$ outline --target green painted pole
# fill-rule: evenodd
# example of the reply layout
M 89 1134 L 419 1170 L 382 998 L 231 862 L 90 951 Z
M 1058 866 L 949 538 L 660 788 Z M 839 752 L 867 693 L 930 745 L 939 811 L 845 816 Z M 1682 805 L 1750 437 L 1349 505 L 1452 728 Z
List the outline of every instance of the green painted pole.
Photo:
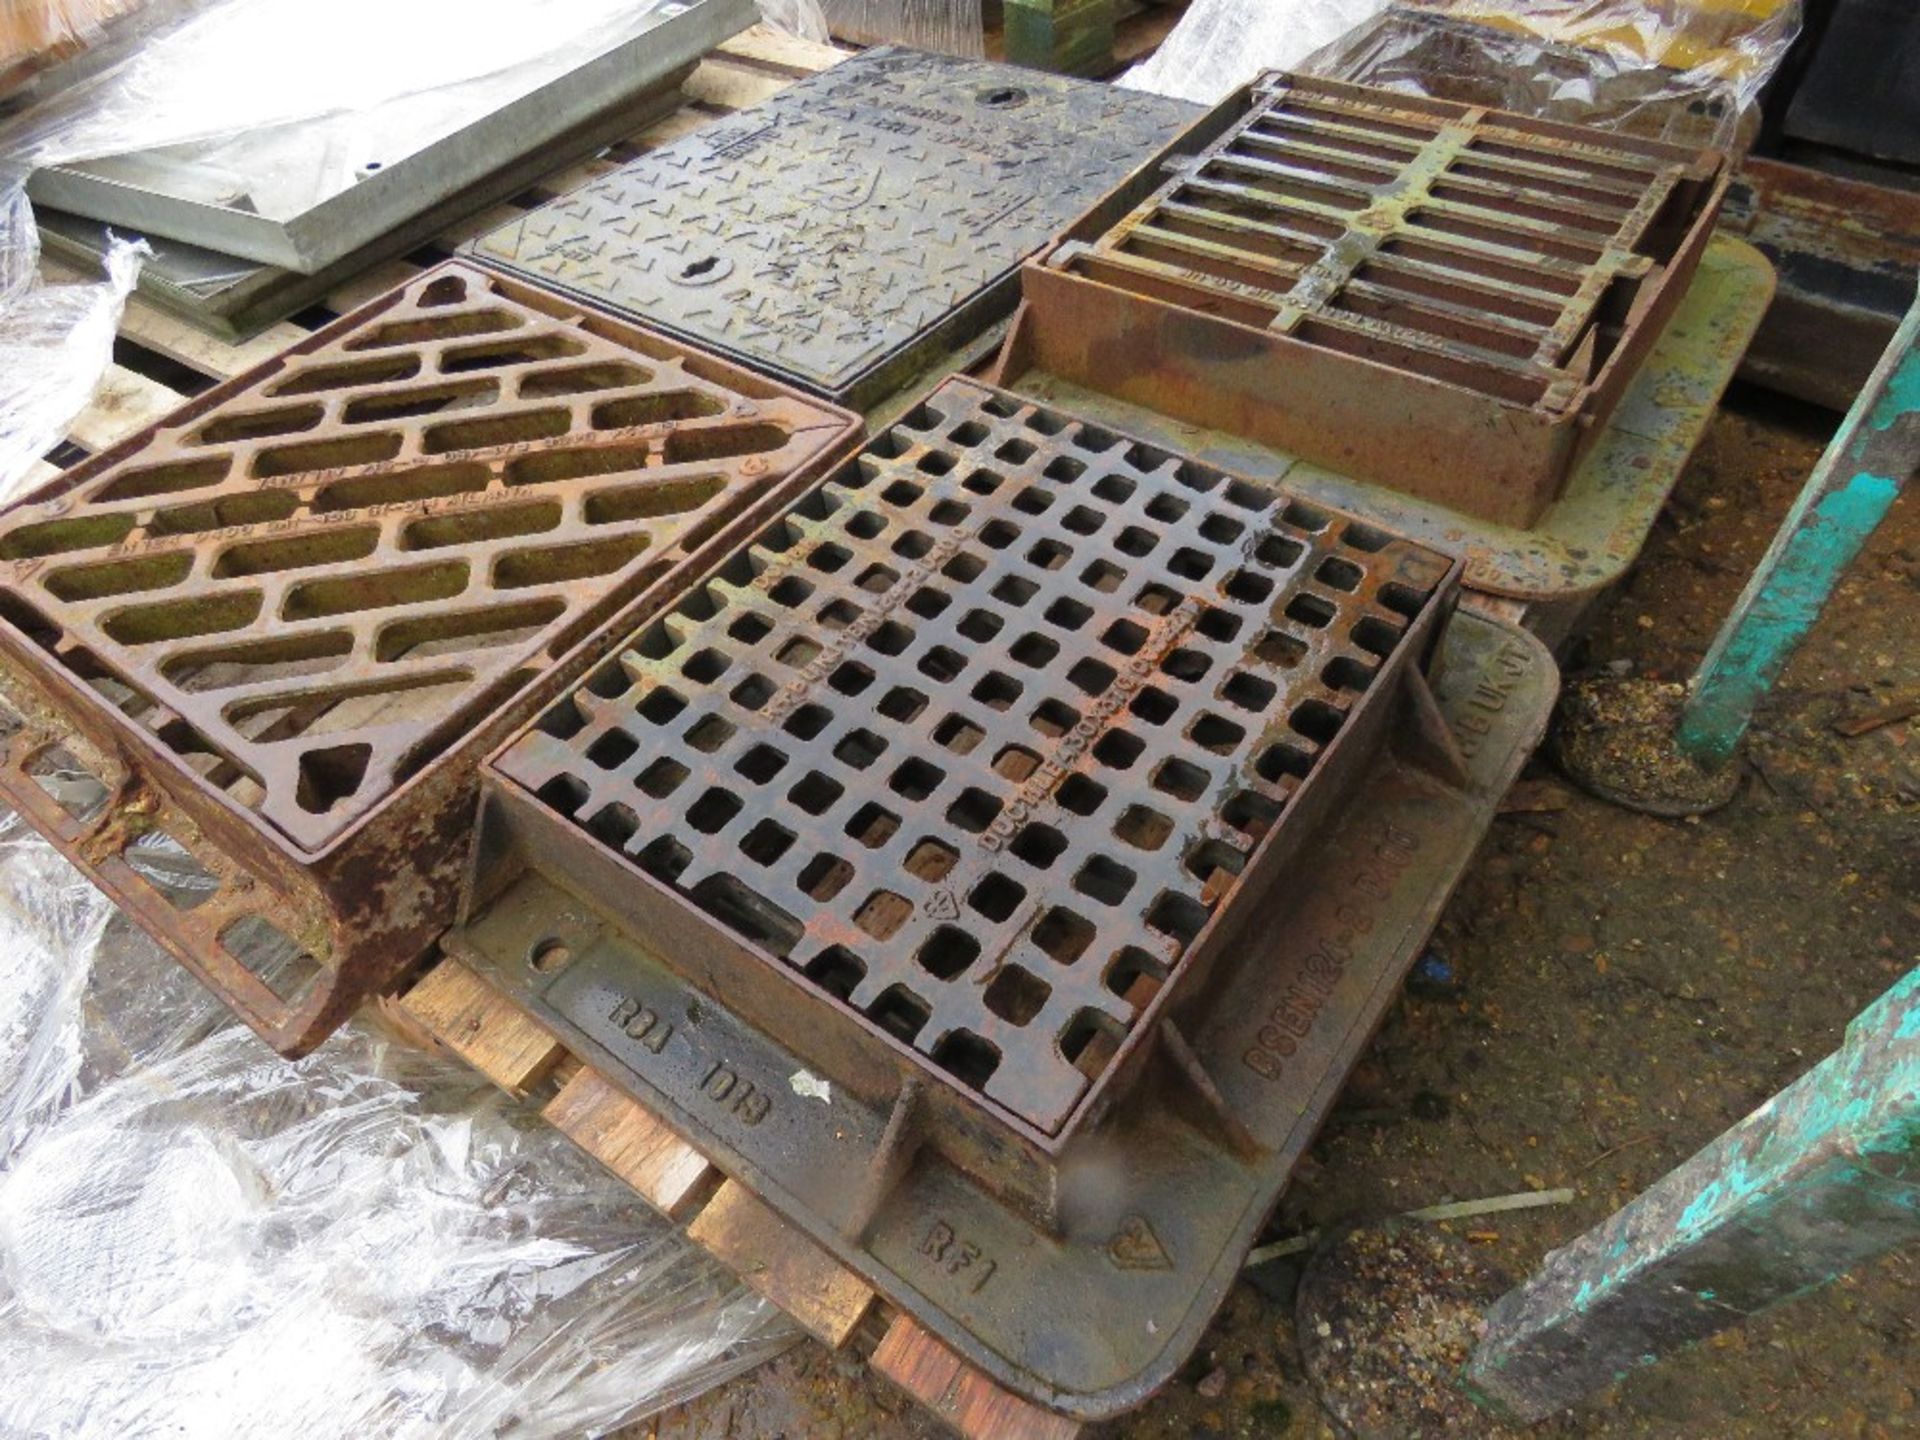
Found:
M 1484 1336 L 1463 1379 L 1478 1399 L 1508 1416 L 1532 1422 L 1565 1408 L 1580 1397 L 1784 1299 L 1824 1283 L 1861 1262 L 1920 1235 L 1920 969 L 1916 969 L 1853 1022 L 1839 1050 L 1596 1228 L 1549 1256 L 1537 1274 L 1491 1307 Z
M 1776 682 L 1793 650 L 1814 624 L 1843 573 L 1920 465 L 1920 301 L 1916 301 L 1723 625 L 1693 681 L 1677 731 L 1677 747 L 1703 767 L 1717 769 L 1731 758 L 1757 707 Z

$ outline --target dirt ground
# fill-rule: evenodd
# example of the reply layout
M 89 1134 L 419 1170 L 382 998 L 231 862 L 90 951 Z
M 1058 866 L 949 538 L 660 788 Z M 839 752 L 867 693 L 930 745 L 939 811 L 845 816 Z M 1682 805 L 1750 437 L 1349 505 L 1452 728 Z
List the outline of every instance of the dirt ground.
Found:
M 1273 1238 L 1360 1216 L 1527 1189 L 1573 1187 L 1573 1204 L 1456 1225 L 1512 1276 L 1524 1275 L 1547 1252 L 1605 1216 L 1834 1047 L 1849 1019 L 1920 959 L 1920 721 L 1902 720 L 1848 739 L 1834 725 L 1920 696 L 1920 505 L 1908 494 L 1855 567 L 1750 737 L 1751 776 L 1732 807 L 1701 821 L 1641 818 L 1568 791 L 1536 762 L 1525 806 L 1497 822 L 1435 937 L 1458 988 L 1407 993 L 1394 1009 L 1269 1226 Z M 1873 1437 L 1920 1434 L 1920 1250 L 1910 1248 L 1625 1383 L 1535 1433 L 1571 1437 Z M 1566 666 L 1676 679 L 1687 676 L 1819 453 L 1833 418 L 1743 390 L 1718 417 L 1633 577 L 1593 615 Z M 1243 1280 L 1181 1378 L 1143 1411 L 1099 1429 L 1099 1440 L 1334 1436 L 1304 1379 L 1290 1315 L 1296 1269 L 1283 1260 Z M 625 1433 L 630 1440 L 875 1440 L 944 1434 L 850 1360 L 807 1345 L 731 1387 Z

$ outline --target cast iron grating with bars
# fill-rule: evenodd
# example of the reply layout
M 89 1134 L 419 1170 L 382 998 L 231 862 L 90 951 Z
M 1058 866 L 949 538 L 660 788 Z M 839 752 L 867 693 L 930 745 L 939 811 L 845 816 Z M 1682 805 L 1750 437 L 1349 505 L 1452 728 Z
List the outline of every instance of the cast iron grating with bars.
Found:
M 1418 615 L 1445 601 L 1449 560 L 1410 542 L 967 380 L 953 380 L 724 562 L 532 726 L 494 762 L 506 776 L 830 997 L 1041 1131 L 1054 1134 L 1163 990 L 1254 850 L 1323 761 Z
M 1645 299 L 1641 291 L 1674 257 L 1716 195 L 1719 155 L 1473 107 L 1305 77 L 1275 75 L 1257 86 L 1248 114 L 1152 199 L 1095 243 L 1063 246 L 1051 263 L 1105 283 L 1545 411 L 1569 410 L 1619 347 Z
M 236 389 L 228 386 L 8 514 L 0 524 L 1 616 L 32 645 L 152 733 L 188 766 L 306 850 L 324 845 L 749 500 L 844 434 L 847 416 L 626 326 L 580 317 L 576 308 L 457 263 L 433 272 L 327 343 L 291 353 Z

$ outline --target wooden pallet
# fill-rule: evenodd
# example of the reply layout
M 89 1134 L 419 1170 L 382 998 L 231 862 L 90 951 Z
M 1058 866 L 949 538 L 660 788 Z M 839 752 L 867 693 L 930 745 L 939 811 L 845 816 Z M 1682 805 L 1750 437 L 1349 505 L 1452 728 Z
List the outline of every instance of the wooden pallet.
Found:
M 822 1342 L 833 1347 L 855 1346 L 878 1371 L 971 1440 L 1072 1440 L 1080 1427 L 1008 1392 L 907 1316 L 895 1312 L 868 1286 L 609 1081 L 569 1053 L 552 1034 L 460 963 L 444 960 L 387 1007 L 390 1017 L 418 1041 L 456 1055 L 511 1095 L 538 1103 L 545 1118 Z M 454 225 L 408 257 L 379 264 L 329 294 L 323 304 L 239 344 L 216 339 L 134 295 L 124 310 L 114 363 L 63 443 L 35 475 L 35 484 L 133 434 L 206 388 L 252 368 L 331 320 L 398 286 L 477 236 L 642 154 L 740 109 L 763 101 L 793 81 L 835 65 L 853 51 L 801 41 L 756 25 L 706 58 L 687 80 L 680 109 L 587 160 L 552 173 L 520 195 Z M 53 283 L 86 278 L 55 259 L 42 258 L 42 275 Z
M 460 1059 L 513 1097 L 539 1104 L 543 1117 L 697 1243 L 829 1348 L 854 1347 L 881 1374 L 969 1440 L 1075 1440 L 1080 1426 L 1008 1392 L 909 1317 L 890 1308 L 865 1281 L 780 1217 L 740 1182 L 728 1177 L 654 1114 L 568 1050 L 558 1038 L 466 965 L 444 959 L 386 1008 L 404 1031 Z

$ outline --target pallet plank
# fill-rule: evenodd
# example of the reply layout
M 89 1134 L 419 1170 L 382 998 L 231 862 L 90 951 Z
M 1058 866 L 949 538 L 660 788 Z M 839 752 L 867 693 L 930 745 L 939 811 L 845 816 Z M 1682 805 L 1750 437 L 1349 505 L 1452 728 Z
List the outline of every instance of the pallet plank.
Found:
M 552 1072 L 566 1053 L 559 1040 L 462 963 L 444 959 L 397 1002 L 402 1015 L 510 1095 L 521 1096 Z
M 818 1339 L 835 1349 L 845 1344 L 873 1302 L 876 1294 L 865 1282 L 797 1230 L 735 1180 L 728 1180 L 689 1227 L 687 1234 L 735 1272 L 742 1281 L 781 1308 Z
M 714 56 L 702 62 L 687 80 L 683 90 L 690 99 L 732 110 L 743 109 L 767 100 L 791 83 L 790 77 L 770 73 L 735 62 L 728 62 L 724 56 Z
M 1075 1440 L 1081 1428 L 1077 1422 L 1039 1408 L 1005 1390 L 910 1318 L 901 1315 L 893 1321 L 871 1359 L 871 1367 L 937 1414 L 968 1440 Z
M 754 25 L 720 45 L 717 52 L 725 55 L 782 69 L 794 77 L 817 73 L 838 64 L 853 52 L 831 45 L 788 35 L 763 23 Z
M 677 1223 L 687 1218 L 718 1179 L 718 1172 L 695 1150 L 640 1105 L 591 1068 L 581 1068 L 543 1110 L 543 1118 L 630 1186 L 657 1211 Z
M 80 447 L 93 452 L 104 451 L 179 407 L 186 398 L 166 386 L 119 365 L 110 365 L 94 392 L 91 402 L 69 427 L 67 434 Z

